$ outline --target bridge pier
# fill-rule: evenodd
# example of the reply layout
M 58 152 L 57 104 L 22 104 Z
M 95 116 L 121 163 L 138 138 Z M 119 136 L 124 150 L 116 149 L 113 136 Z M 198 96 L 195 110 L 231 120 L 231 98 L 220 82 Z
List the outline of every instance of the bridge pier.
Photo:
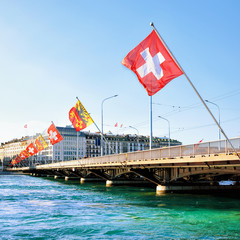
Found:
M 239 192 L 240 188 L 240 186 L 232 185 L 203 185 L 205 186 L 197 185 L 178 185 L 180 186 L 172 185 L 158 185 L 156 188 L 156 194 L 158 195 L 162 195 L 166 193 L 191 193 L 200 193 L 198 194 L 205 193 L 222 193 L 235 192 L 233 191 Z
M 152 183 L 142 180 L 143 181 L 139 180 L 134 180 L 136 181 L 132 180 L 107 180 L 106 183 L 106 187 L 109 187 L 119 185 L 131 185 L 135 186 L 133 185 L 138 186 L 145 185 L 147 184 L 148 185 Z
M 80 178 L 80 183 L 82 184 L 86 182 L 103 182 L 104 180 L 100 178 Z

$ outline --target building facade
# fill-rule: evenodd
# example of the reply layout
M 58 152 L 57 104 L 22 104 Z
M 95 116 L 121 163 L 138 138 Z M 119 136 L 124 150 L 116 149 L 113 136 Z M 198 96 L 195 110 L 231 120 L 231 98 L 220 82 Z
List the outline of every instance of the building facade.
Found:
M 127 134 L 122 135 L 104 134 L 105 139 L 103 143 L 103 155 L 116 154 L 136 151 L 147 150 L 149 149 L 149 137 L 145 136 L 142 136 Z M 96 157 L 101 155 L 101 137 L 100 133 L 96 133 L 84 132 L 86 139 L 86 157 Z M 169 143 L 168 138 L 164 137 L 165 138 L 153 137 L 152 148 L 168 147 Z M 181 145 L 181 142 L 170 138 L 170 145 L 172 146 Z

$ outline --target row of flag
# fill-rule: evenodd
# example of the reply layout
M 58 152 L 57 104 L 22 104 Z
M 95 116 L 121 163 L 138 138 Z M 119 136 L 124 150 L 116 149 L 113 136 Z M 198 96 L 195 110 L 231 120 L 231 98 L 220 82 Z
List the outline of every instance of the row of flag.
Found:
M 94 122 L 87 111 L 86 110 L 79 100 L 78 100 L 74 107 L 71 108 L 69 112 L 69 119 L 72 123 L 77 132 L 85 128 Z M 17 164 L 23 160 L 29 157 L 34 155 L 48 147 L 48 145 L 42 136 L 41 134 L 35 141 L 33 144 L 33 142 L 28 145 L 25 150 L 21 151 L 19 155 L 14 159 L 11 162 L 12 165 Z M 50 140 L 51 145 L 53 145 L 63 140 L 63 138 L 53 123 L 52 123 L 48 129 L 47 131 L 49 140 Z M 27 128 L 27 125 L 24 125 L 24 128 Z
M 21 151 L 19 155 L 14 159 L 11 162 L 12 165 L 17 164 L 23 160 L 40 152 L 48 147 L 48 145 L 44 139 L 41 134 L 37 137 L 37 138 L 33 144 L 33 142 L 28 145 L 25 150 Z M 52 123 L 48 129 L 47 131 L 50 142 L 53 145 L 63 140 L 63 138 L 53 123 Z

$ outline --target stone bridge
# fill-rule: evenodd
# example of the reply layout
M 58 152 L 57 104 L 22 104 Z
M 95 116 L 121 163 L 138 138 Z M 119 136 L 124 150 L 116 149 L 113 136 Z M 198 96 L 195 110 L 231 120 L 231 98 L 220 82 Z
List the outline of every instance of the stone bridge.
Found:
M 10 171 L 19 171 L 36 176 L 54 176 L 54 178 L 63 177 L 67 180 L 70 179 L 80 179 L 81 183 L 88 181 L 105 181 L 107 186 L 122 184 L 132 184 L 137 185 L 148 184 L 155 185 L 159 194 L 168 191 L 195 191 L 199 192 L 204 191 L 235 191 L 239 192 L 240 164 L 240 160 L 237 153 L 240 153 L 240 138 L 235 138 L 230 140 L 237 152 L 236 154 L 226 140 L 200 143 L 200 144 L 185 145 L 149 150 L 110 155 L 99 157 L 67 161 L 60 161 L 49 164 L 39 165 L 28 167 L 11 168 Z M 224 180 L 229 180 L 234 181 L 235 185 L 225 186 L 218 184 Z

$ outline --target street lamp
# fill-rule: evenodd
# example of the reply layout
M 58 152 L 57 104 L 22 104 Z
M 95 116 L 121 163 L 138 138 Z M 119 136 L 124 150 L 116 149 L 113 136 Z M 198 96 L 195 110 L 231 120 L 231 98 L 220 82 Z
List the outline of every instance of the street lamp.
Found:
M 101 127 L 102 125 L 101 131 L 102 129 L 101 138 L 101 156 L 103 156 L 103 105 L 104 101 L 105 101 L 111 98 L 117 97 L 119 95 L 115 95 L 104 99 L 101 104 Z
M 158 117 L 167 121 L 168 123 L 169 136 L 168 145 L 170 148 L 170 124 L 169 120 L 163 117 L 159 116 Z
M 137 144 L 138 142 L 138 150 L 140 150 L 139 147 L 139 133 L 138 129 L 134 128 L 136 127 L 128 126 L 131 128 L 135 129 L 137 132 L 138 140 Z
M 220 110 L 219 106 L 215 103 L 212 102 L 208 100 L 205 100 L 205 101 L 214 105 L 218 108 L 219 116 L 219 125 L 220 127 Z M 221 131 L 219 127 L 219 141 L 220 143 L 221 137 Z

